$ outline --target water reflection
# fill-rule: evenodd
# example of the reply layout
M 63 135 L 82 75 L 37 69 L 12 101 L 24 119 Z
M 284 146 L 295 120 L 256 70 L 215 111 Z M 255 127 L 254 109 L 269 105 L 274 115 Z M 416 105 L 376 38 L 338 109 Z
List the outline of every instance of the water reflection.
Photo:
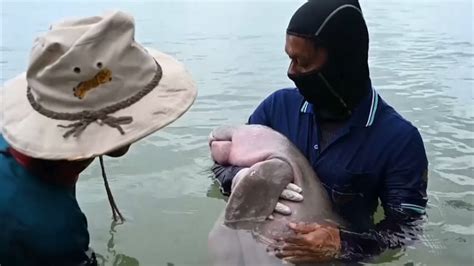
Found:
M 210 185 L 206 194 L 207 197 L 221 200 L 225 200 L 228 198 L 222 194 L 220 190 L 219 185 L 217 181 L 213 181 Z
M 96 254 L 97 258 L 98 265 L 103 266 L 109 265 L 116 266 L 139 266 L 139 261 L 135 258 L 119 253 L 115 249 L 114 236 L 116 232 L 115 228 L 121 223 L 113 221 L 111 224 L 109 232 L 110 236 L 109 240 L 107 242 L 107 253 L 103 255 L 104 254 Z

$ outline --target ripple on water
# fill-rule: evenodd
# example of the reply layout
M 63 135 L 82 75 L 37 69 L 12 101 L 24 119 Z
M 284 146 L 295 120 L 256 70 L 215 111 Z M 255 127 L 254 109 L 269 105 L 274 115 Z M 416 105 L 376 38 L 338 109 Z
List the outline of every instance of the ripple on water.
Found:
M 474 197 L 474 191 L 472 190 L 468 191 L 456 192 L 450 192 L 434 191 L 430 191 L 430 195 L 431 194 L 437 197 L 444 198 L 448 198 L 457 199 L 469 197 Z
M 447 203 L 446 204 L 456 209 L 460 209 L 470 211 L 474 211 L 474 205 L 468 202 L 466 202 L 462 200 L 449 200 L 445 202 Z
M 474 179 L 470 177 L 463 175 L 456 174 L 437 170 L 432 170 L 435 172 L 441 176 L 441 177 L 454 183 L 461 186 L 474 186 Z
M 466 226 L 455 224 L 446 224 L 442 226 L 442 228 L 444 231 L 453 233 L 461 235 L 470 236 L 474 236 L 474 224 L 468 225 L 470 226 Z

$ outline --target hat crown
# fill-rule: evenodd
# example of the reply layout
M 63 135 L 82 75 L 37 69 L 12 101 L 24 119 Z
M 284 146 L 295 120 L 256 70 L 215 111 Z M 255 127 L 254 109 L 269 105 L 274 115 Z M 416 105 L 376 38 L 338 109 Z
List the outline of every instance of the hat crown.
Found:
M 35 40 L 27 72 L 5 82 L 2 89 L 6 92 L 1 95 L 2 109 L 1 133 L 7 142 L 18 151 L 31 157 L 56 160 L 61 159 L 74 160 L 88 158 L 104 154 L 139 140 L 170 124 L 186 112 L 195 100 L 197 91 L 195 83 L 184 65 L 171 56 L 151 48 L 146 49 L 134 41 L 134 22 L 132 17 L 122 12 L 110 12 L 105 15 L 65 21 L 53 25 L 50 30 Z
M 134 41 L 134 21 L 132 17 L 120 11 L 116 11 L 97 16 L 63 21 L 52 25 L 48 32 L 36 39 L 30 55 L 30 63 L 27 73 L 27 82 L 36 101 L 45 108 L 57 112 L 79 112 L 87 110 L 96 110 L 108 106 L 133 95 L 138 91 L 143 89 L 154 77 L 156 70 L 156 64 L 152 56 L 140 45 Z

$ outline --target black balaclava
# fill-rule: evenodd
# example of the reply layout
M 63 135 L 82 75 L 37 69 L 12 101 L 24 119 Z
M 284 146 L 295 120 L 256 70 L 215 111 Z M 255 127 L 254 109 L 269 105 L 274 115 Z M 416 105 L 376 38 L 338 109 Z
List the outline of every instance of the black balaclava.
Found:
M 298 9 L 291 19 L 287 30 L 287 34 L 310 39 L 314 41 L 315 45 L 325 47 L 328 52 L 328 60 L 320 70 L 303 73 L 288 75 L 295 83 L 300 92 L 308 102 L 312 103 L 316 116 L 323 120 L 342 121 L 351 116 L 353 110 L 370 91 L 371 87 L 368 64 L 368 30 L 357 0 L 314 0 L 307 2 Z

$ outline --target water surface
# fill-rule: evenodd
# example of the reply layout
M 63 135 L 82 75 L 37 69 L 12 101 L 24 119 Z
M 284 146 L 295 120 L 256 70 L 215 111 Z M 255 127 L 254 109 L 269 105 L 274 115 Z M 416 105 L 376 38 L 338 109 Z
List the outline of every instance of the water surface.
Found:
M 194 106 L 178 122 L 134 145 L 125 157 L 118 159 L 106 159 L 109 181 L 119 207 L 128 220 L 123 225 L 111 224 L 111 214 L 97 162 L 81 176 L 77 188 L 78 200 L 88 218 L 92 246 L 99 254 L 101 265 L 207 265 L 206 248 L 207 234 L 224 205 L 217 188 L 209 177 L 208 168 L 211 164 L 206 140 L 208 133 L 215 127 L 222 124 L 243 123 L 259 102 L 273 90 L 292 85 L 286 77 L 288 59 L 283 50 L 285 29 L 290 16 L 303 1 L 135 1 L 126 2 L 41 1 L 1 1 L 0 79 L 4 82 L 26 68 L 30 49 L 35 36 L 46 30 L 51 22 L 65 16 L 94 15 L 108 9 L 118 8 L 134 14 L 137 23 L 136 38 L 145 45 L 164 51 L 184 62 L 197 81 L 199 94 Z M 448 1 L 385 1 L 367 0 L 361 2 L 370 32 L 370 61 L 373 83 L 383 98 L 421 130 L 429 158 L 429 221 L 425 227 L 425 236 L 422 242 L 404 252 L 396 251 L 384 254 L 373 263 L 388 265 L 473 265 L 474 205 L 474 138 L 473 131 L 474 121 L 473 98 L 474 72 L 473 8 L 470 0 Z

